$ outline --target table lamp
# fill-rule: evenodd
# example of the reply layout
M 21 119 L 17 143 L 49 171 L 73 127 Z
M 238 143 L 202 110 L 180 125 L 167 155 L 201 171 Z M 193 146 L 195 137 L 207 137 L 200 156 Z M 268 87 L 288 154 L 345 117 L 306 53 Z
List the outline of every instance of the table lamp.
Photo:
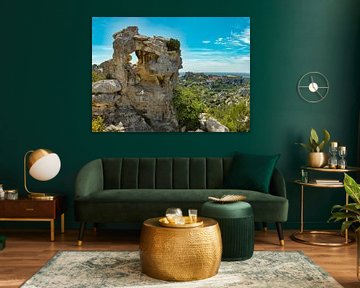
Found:
M 31 176 L 37 180 L 42 181 L 46 181 L 50 180 L 56 176 L 60 170 L 61 162 L 59 156 L 51 151 L 47 149 L 38 149 L 36 150 L 31 150 L 27 152 L 24 157 L 24 186 L 27 193 L 30 198 L 33 198 L 46 200 L 50 200 L 54 199 L 54 195 L 44 194 L 46 193 L 40 193 L 30 192 L 27 187 L 27 168 Z

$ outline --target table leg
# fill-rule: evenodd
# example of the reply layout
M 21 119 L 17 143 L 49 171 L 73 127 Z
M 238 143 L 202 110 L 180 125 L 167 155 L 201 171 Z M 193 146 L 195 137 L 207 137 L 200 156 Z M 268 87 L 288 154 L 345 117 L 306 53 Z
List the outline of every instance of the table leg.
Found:
M 54 219 L 51 219 L 50 222 L 51 238 L 50 242 L 51 240 L 53 243 L 54 239 L 54 229 L 55 231 L 54 223 Z
M 305 186 L 301 185 L 301 201 L 300 220 L 301 221 L 300 226 L 300 232 L 302 233 L 304 230 L 304 187 Z
M 64 214 L 65 213 L 61 214 L 61 232 L 63 235 L 65 228 L 64 224 L 65 226 L 64 222 L 65 222 L 64 216 L 65 218 Z

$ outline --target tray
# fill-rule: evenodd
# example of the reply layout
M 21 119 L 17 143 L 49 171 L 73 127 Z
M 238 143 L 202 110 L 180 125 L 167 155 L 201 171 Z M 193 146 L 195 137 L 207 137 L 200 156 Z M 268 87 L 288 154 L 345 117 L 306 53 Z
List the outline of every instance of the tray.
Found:
M 225 195 L 220 198 L 213 197 L 209 197 L 207 198 L 215 202 L 226 203 L 241 201 L 245 200 L 246 198 L 246 196 L 242 195 Z
M 190 218 L 187 216 L 185 216 L 185 224 L 177 224 L 169 223 L 166 217 L 161 218 L 159 219 L 159 223 L 161 226 L 173 228 L 193 228 L 198 227 L 203 225 L 203 221 L 198 217 L 198 222 L 194 223 L 190 223 Z

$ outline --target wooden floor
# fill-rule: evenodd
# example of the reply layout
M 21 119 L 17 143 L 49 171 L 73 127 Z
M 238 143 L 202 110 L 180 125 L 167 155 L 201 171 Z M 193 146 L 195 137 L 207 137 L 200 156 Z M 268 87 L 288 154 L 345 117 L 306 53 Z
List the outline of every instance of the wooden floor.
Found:
M 117 231 L 101 230 L 96 234 L 91 230 L 86 231 L 84 241 L 84 245 L 81 247 L 76 246 L 77 231 L 68 231 L 63 235 L 57 234 L 55 237 L 56 242 L 49 242 L 49 235 L 48 231 L 40 230 L 22 230 L 20 231 L 0 229 L 0 233 L 7 236 L 6 248 L 0 252 L 0 287 L 18 287 L 41 268 L 58 250 L 138 250 L 139 236 L 139 232 L 135 231 Z M 360 287 L 360 282 L 357 281 L 356 272 L 356 244 L 352 244 L 340 247 L 324 247 L 305 245 L 290 240 L 289 236 L 294 231 L 285 231 L 285 247 L 278 246 L 278 239 L 275 231 L 257 231 L 255 238 L 255 250 L 296 251 L 302 251 L 337 280 L 341 284 L 345 287 L 353 288 Z

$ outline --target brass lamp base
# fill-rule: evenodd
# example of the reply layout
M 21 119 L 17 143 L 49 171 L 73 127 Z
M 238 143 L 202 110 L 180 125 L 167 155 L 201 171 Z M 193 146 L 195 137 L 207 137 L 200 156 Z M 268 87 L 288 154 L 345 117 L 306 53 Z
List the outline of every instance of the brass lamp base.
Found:
M 54 200 L 56 196 L 56 195 L 47 194 L 43 193 L 38 193 L 30 192 L 28 195 L 29 198 L 39 200 Z

